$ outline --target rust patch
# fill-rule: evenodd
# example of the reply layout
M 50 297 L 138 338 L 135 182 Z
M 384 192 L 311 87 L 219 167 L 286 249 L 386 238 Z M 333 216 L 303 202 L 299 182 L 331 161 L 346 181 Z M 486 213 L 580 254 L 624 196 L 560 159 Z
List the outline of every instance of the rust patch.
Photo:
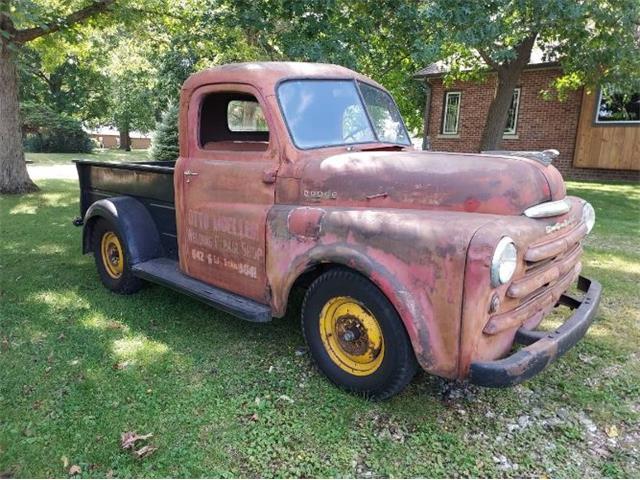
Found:
M 296 237 L 300 237 L 303 239 L 317 239 L 320 234 L 322 220 L 325 214 L 325 210 L 320 208 L 304 207 L 293 209 L 288 215 L 287 220 L 287 227 L 289 232 Z

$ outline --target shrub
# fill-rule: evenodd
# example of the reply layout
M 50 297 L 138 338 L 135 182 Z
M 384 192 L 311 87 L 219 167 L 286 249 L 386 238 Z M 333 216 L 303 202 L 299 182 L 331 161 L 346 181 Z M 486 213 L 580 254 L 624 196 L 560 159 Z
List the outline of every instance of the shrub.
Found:
M 175 161 L 179 155 L 178 122 L 179 109 L 177 104 L 170 103 L 167 108 L 162 114 L 161 121 L 156 124 L 156 129 L 152 138 L 151 155 L 152 159 L 156 161 Z
M 91 153 L 93 146 L 90 137 L 83 129 L 81 123 L 63 114 L 58 113 L 46 107 L 42 107 L 32 104 L 27 104 L 22 108 L 23 122 L 23 131 L 25 131 L 24 147 L 26 151 L 33 152 L 58 153 Z

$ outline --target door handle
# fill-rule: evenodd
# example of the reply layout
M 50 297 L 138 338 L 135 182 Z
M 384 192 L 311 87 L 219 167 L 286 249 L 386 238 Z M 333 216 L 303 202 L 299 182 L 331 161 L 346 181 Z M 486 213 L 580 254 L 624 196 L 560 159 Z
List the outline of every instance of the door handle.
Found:
M 185 170 L 183 173 L 183 175 L 187 177 L 186 183 L 190 183 L 190 177 L 194 176 L 198 176 L 199 174 L 198 172 L 194 172 L 190 170 Z

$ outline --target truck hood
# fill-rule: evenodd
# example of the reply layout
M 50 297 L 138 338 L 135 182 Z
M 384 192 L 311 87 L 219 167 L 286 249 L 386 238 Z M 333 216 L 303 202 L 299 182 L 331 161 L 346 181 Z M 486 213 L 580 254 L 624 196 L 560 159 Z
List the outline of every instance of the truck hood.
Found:
M 534 160 L 519 157 L 494 155 L 433 152 L 352 152 L 309 161 L 303 171 L 301 181 L 301 199 L 303 203 L 374 208 L 433 209 L 511 215 L 520 215 L 529 207 L 545 202 L 564 198 L 566 193 L 564 183 L 560 174 L 553 166 L 546 166 Z

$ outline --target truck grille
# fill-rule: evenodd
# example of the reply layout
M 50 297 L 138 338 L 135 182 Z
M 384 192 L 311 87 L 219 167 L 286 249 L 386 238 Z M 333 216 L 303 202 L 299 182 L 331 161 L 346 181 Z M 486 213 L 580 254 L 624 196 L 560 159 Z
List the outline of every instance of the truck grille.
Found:
M 579 264 L 582 252 L 581 240 L 587 235 L 587 229 L 584 223 L 579 223 L 576 227 L 557 238 L 530 246 L 524 256 L 526 264 L 524 275 L 512 283 L 507 291 L 507 296 L 513 298 L 520 299 L 520 304 L 524 303 L 542 288 L 551 288 L 574 271 Z
M 506 296 L 515 304 L 515 308 L 503 313 L 492 316 L 484 329 L 485 334 L 495 334 L 510 328 L 520 326 L 531 318 L 540 319 L 554 307 L 560 297 L 571 285 L 575 281 L 581 270 L 581 265 L 580 261 L 582 253 L 581 240 L 587 235 L 587 229 L 584 223 L 580 223 L 571 230 L 551 240 L 547 240 L 530 246 L 524 255 L 525 267 L 523 274 L 513 281 L 506 292 Z

